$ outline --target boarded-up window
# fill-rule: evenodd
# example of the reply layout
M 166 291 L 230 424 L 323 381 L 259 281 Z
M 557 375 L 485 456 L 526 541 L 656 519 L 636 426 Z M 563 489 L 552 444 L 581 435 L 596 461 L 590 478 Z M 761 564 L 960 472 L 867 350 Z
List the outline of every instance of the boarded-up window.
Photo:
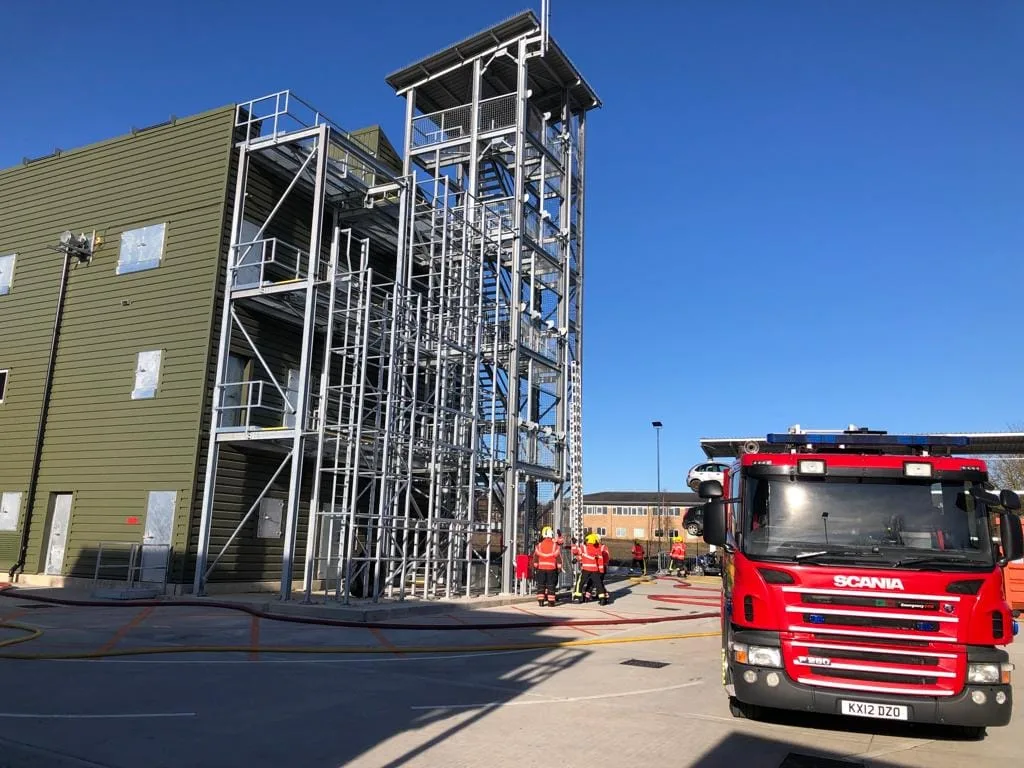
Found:
M 13 276 L 16 258 L 16 254 L 7 254 L 5 255 L 0 255 L 0 295 L 5 295 L 10 292 L 13 282 Z
M 121 234 L 119 257 L 116 274 L 123 274 L 151 269 L 160 266 L 164 245 L 166 224 L 160 223 L 126 231 Z
M 22 496 L 22 492 L 4 492 L 0 497 L 0 531 L 12 532 L 17 530 L 19 521 Z
M 282 534 L 283 500 L 270 498 L 265 498 L 260 501 L 259 520 L 257 534 L 258 538 L 280 538 Z
M 162 354 L 162 350 L 151 350 L 138 353 L 135 375 L 135 384 L 131 395 L 132 399 L 145 399 L 155 397 L 159 381 Z

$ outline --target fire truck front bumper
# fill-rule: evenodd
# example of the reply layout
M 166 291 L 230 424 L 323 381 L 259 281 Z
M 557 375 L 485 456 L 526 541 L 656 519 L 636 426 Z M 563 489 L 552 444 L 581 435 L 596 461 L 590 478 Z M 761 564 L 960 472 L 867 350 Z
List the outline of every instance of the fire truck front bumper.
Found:
M 730 666 L 736 700 L 749 705 L 860 718 L 973 727 L 1004 726 L 1010 722 L 1012 710 L 1012 690 L 1010 685 L 969 685 L 955 696 L 941 697 L 880 694 L 855 690 L 829 689 L 799 683 L 791 679 L 783 669 L 748 666 L 733 662 Z

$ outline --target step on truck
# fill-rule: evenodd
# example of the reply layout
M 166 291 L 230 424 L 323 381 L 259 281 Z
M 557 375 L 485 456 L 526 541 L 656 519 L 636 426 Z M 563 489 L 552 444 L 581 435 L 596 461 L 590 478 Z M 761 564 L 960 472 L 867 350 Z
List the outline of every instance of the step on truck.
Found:
M 722 479 L 702 482 L 697 492 L 705 501 L 703 538 L 723 550 L 722 672 L 733 716 L 756 718 L 767 708 L 956 726 L 969 736 L 981 739 L 987 727 L 1008 725 L 1012 711 L 1011 664 L 1005 649 L 1019 629 L 1006 599 L 1001 568 L 1024 553 L 1021 526 L 1015 517 L 1021 502 L 1014 491 L 993 491 L 982 455 L 1021 453 L 1024 435 L 893 435 L 851 426 L 848 430 L 810 432 L 797 427 L 763 438 L 701 439 L 708 460 L 736 457 Z

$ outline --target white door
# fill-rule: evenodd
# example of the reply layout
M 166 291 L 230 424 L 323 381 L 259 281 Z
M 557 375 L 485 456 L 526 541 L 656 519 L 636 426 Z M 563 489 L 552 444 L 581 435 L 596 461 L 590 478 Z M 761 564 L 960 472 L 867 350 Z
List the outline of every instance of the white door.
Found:
M 51 521 L 47 553 L 44 571 L 45 574 L 58 576 L 62 575 L 72 503 L 72 494 L 68 493 L 54 495 L 53 511 Z
M 153 491 L 148 494 L 147 508 L 140 566 L 140 582 L 163 582 L 166 577 L 166 569 L 169 564 L 170 547 L 172 539 L 174 514 L 176 503 L 176 491 Z

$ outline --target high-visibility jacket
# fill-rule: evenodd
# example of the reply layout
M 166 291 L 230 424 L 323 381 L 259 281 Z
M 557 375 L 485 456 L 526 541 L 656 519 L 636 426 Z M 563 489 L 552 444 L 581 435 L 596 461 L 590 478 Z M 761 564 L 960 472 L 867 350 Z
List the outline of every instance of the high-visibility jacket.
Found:
M 678 560 L 684 559 L 686 555 L 686 547 L 684 542 L 674 542 L 670 551 L 670 558 Z
M 548 571 L 555 570 L 560 568 L 560 551 L 556 543 L 551 539 L 542 539 L 537 545 L 533 554 L 533 563 L 535 568 L 539 570 Z
M 571 556 L 574 558 L 579 558 L 582 548 L 578 543 L 571 544 Z
M 610 552 L 607 546 L 603 542 L 600 546 L 601 561 L 600 564 L 600 570 L 602 573 L 606 572 L 607 567 L 610 562 Z
M 564 537 L 560 534 L 558 534 L 555 539 L 556 544 L 559 548 L 563 547 L 564 543 Z
M 635 559 L 642 559 L 644 556 L 644 548 L 639 544 L 635 544 L 632 549 L 632 554 Z
M 603 572 L 605 567 L 601 549 L 598 545 L 586 544 L 581 548 L 580 555 L 581 567 L 584 572 Z

